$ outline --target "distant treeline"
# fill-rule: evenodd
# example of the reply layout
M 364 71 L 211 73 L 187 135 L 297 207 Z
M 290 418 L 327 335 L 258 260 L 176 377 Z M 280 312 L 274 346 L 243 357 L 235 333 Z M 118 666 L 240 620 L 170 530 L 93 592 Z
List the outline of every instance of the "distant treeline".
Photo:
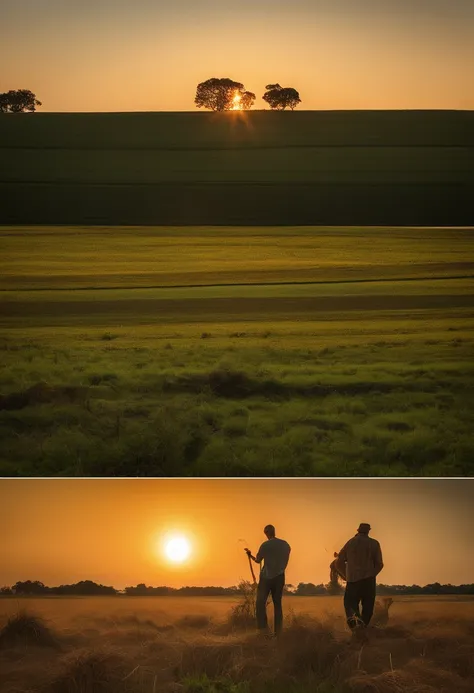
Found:
M 48 587 L 41 582 L 28 580 L 0 588 L 0 595 L 27 595 L 31 596 L 54 595 L 89 596 L 98 595 L 155 596 L 238 596 L 243 591 L 241 586 L 222 587 L 218 586 L 187 586 L 179 588 L 165 586 L 151 587 L 143 583 L 118 590 L 111 586 L 105 586 L 88 580 L 69 585 L 62 585 L 55 587 Z M 389 585 L 381 584 L 377 586 L 377 594 L 382 595 L 474 595 L 474 584 L 457 585 L 433 583 L 424 586 L 414 585 Z M 299 583 L 296 587 L 292 585 L 285 586 L 285 594 L 289 596 L 321 596 L 334 594 L 334 587 L 328 584 Z
M 83 596 L 94 595 L 112 595 L 119 593 L 114 587 L 101 585 L 88 580 L 69 585 L 62 585 L 55 587 L 49 587 L 38 581 L 26 580 L 28 581 L 20 581 L 9 587 L 7 586 L 0 588 L 0 594 L 25 595 L 79 595 Z

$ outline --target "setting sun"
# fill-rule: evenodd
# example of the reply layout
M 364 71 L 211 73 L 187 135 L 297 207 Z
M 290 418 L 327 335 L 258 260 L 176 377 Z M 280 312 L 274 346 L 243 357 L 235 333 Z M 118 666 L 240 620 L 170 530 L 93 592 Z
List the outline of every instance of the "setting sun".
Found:
M 241 105 L 241 97 L 238 93 L 234 96 L 233 101 L 233 109 L 231 110 L 241 110 L 242 106 Z
M 166 541 L 165 546 L 165 554 L 167 559 L 172 562 L 179 563 L 183 562 L 189 557 L 191 550 L 190 542 L 185 536 L 174 536 Z

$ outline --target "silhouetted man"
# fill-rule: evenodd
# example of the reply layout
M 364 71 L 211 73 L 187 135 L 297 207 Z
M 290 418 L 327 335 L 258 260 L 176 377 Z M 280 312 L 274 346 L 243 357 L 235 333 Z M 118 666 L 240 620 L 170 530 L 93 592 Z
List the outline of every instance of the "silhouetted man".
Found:
M 349 540 L 341 550 L 334 563 L 338 573 L 346 579 L 346 588 L 344 598 L 344 606 L 348 625 L 352 630 L 358 626 L 368 626 L 373 615 L 376 592 L 376 577 L 383 568 L 383 563 L 381 549 L 379 542 L 369 537 L 370 525 L 366 523 L 361 523 L 355 536 Z
M 268 625 L 266 609 L 267 598 L 271 594 L 274 607 L 274 630 L 276 636 L 281 632 L 283 619 L 282 604 L 282 596 L 285 583 L 285 572 L 289 559 L 291 548 L 287 542 L 275 536 L 275 526 L 268 525 L 263 529 L 267 539 L 261 546 L 255 558 L 248 549 L 244 549 L 249 557 L 255 562 L 259 564 L 263 561 L 257 591 L 256 607 L 257 627 L 263 631 L 268 631 Z

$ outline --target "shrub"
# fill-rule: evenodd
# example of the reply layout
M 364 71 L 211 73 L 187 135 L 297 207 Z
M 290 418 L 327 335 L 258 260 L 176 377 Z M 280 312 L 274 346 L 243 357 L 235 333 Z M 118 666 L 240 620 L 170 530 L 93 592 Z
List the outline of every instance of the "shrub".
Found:
M 237 605 L 233 606 L 228 617 L 228 623 L 232 628 L 243 629 L 255 628 L 256 624 L 256 593 L 257 585 L 247 581 L 240 581 L 239 586 L 241 594 L 241 599 Z

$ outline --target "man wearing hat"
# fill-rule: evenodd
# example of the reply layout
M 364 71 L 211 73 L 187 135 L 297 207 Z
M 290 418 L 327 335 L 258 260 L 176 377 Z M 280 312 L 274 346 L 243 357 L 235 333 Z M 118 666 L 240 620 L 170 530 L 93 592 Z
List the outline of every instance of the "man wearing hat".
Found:
M 344 598 L 344 606 L 348 625 L 352 630 L 358 627 L 365 627 L 369 625 L 374 610 L 376 591 L 376 577 L 383 568 L 382 552 L 379 542 L 369 537 L 370 525 L 366 523 L 361 523 L 355 536 L 348 541 L 340 551 L 335 563 L 335 568 L 346 580 L 346 588 Z

